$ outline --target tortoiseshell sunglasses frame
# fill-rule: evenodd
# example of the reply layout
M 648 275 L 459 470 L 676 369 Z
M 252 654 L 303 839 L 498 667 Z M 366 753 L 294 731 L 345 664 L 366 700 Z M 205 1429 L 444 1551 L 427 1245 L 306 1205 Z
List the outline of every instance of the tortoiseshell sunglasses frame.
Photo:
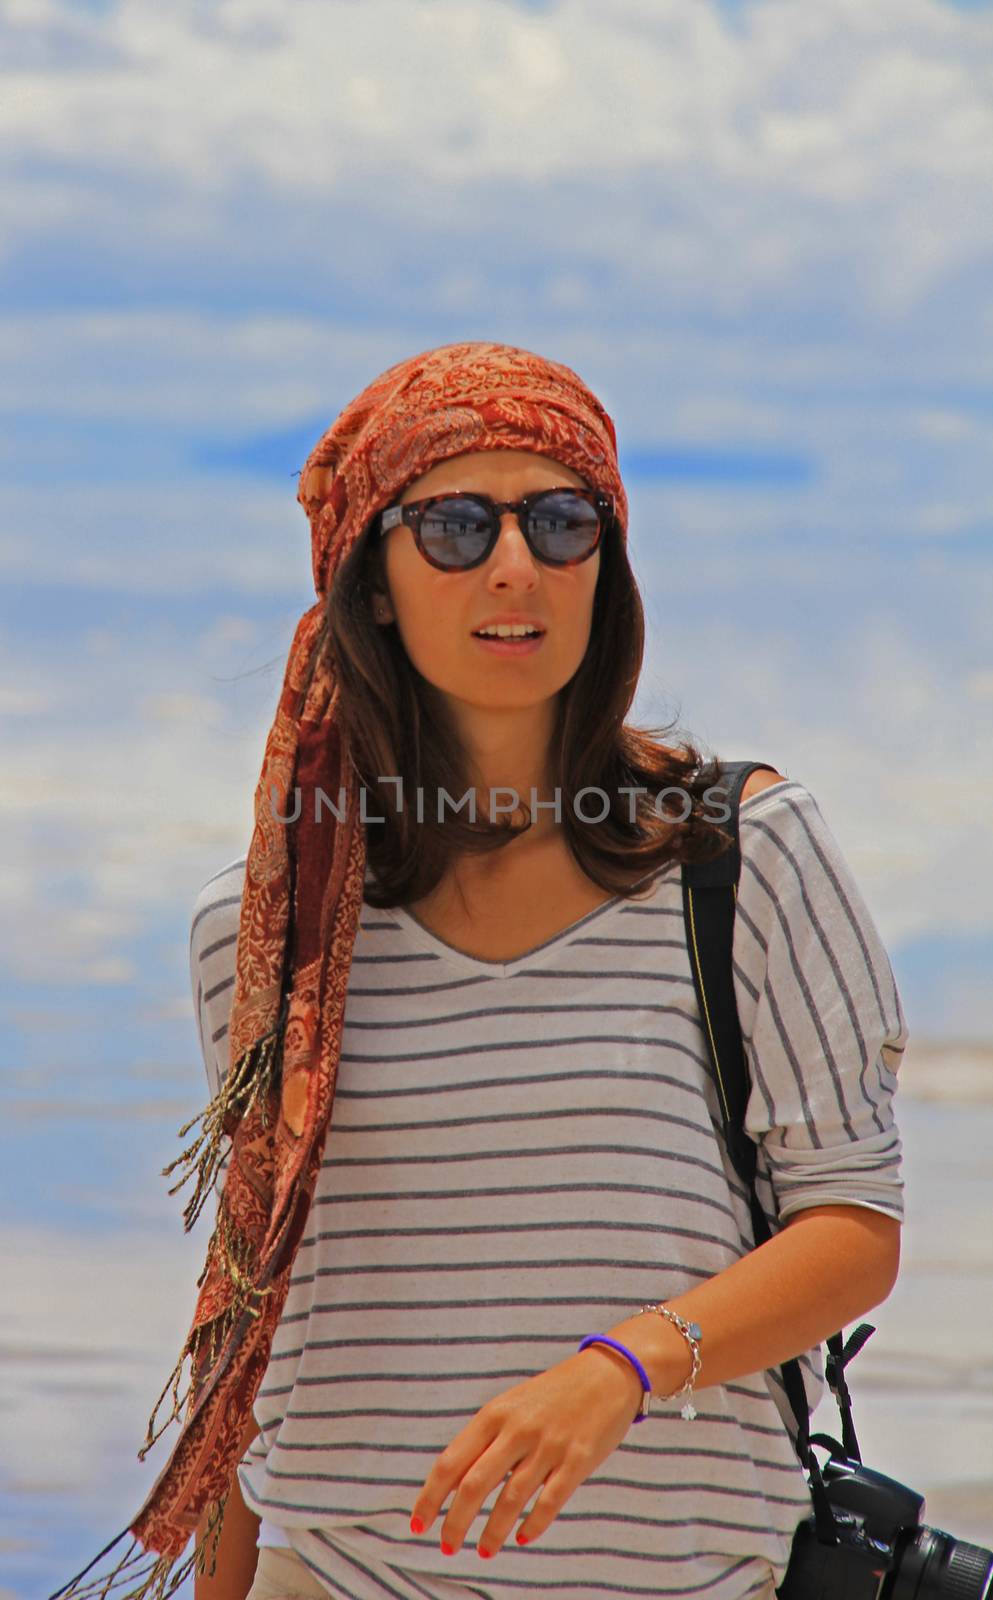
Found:
M 600 545 L 605 531 L 615 515 L 614 497 L 603 491 L 563 485 L 530 493 L 517 501 L 497 502 L 483 492 L 450 490 L 445 493 L 385 508 L 379 515 L 379 537 L 402 523 L 411 528 L 419 552 L 429 564 L 442 571 L 468 571 L 485 562 L 491 554 L 499 536 L 501 514 L 506 511 L 514 512 L 531 553 L 543 564 L 558 567 L 576 566 L 589 559 Z M 549 493 L 573 493 L 594 507 L 598 516 L 597 535 L 589 550 L 578 557 L 558 561 L 549 558 L 535 546 L 526 526 L 527 515 L 535 504 Z M 491 523 L 487 543 L 479 557 L 467 563 L 440 563 L 426 551 L 421 536 L 421 524 L 424 514 L 434 505 L 454 498 L 474 500 L 489 512 Z

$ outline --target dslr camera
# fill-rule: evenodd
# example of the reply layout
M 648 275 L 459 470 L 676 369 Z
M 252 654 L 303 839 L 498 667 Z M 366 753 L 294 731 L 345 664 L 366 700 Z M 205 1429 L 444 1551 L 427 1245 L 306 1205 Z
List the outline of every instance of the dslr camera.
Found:
M 796 1528 L 788 1569 L 777 1593 L 781 1600 L 989 1600 L 993 1565 L 993 1551 L 959 1540 L 940 1530 L 923 1525 L 924 1496 L 847 1456 L 832 1453 L 821 1471 L 834 1527 L 834 1543 L 821 1539 L 813 1514 Z

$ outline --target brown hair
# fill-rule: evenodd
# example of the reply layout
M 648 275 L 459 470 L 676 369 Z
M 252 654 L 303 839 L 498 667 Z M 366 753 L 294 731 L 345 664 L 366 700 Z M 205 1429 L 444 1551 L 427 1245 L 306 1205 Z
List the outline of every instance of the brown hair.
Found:
M 611 525 L 603 537 L 589 644 L 579 669 L 559 693 L 550 757 L 561 798 L 562 832 L 583 872 L 603 889 L 633 899 L 633 883 L 667 862 L 712 859 L 728 847 L 728 837 L 709 815 L 705 791 L 720 780 L 720 766 L 684 740 L 676 750 L 655 740 L 677 724 L 641 730 L 623 721 L 635 694 L 644 652 L 644 610 L 624 543 Z M 466 757 L 442 696 L 412 668 L 397 629 L 373 621 L 369 589 L 385 589 L 380 542 L 372 537 L 374 518 L 336 574 L 326 602 L 327 639 L 339 685 L 341 726 L 348 738 L 360 782 L 367 788 L 367 815 L 385 817 L 385 822 L 366 823 L 367 859 L 375 881 L 367 885 L 365 899 L 376 908 L 418 901 L 438 885 L 456 854 L 500 850 L 532 824 L 476 819 L 451 810 L 438 821 L 437 795 L 442 788 L 457 801 L 469 788 Z M 603 790 L 612 807 L 601 822 L 589 823 L 574 813 L 573 798 L 588 785 Z M 632 797 L 618 793 L 620 786 L 643 787 L 649 792 L 635 797 L 634 823 L 629 820 Z M 655 808 L 655 797 L 671 786 L 681 791 L 671 803 Z M 419 822 L 408 796 L 421 789 L 424 820 Z M 380 775 L 402 778 L 403 808 L 398 810 L 397 784 L 378 782 Z M 579 808 L 588 815 L 600 807 L 588 798 Z

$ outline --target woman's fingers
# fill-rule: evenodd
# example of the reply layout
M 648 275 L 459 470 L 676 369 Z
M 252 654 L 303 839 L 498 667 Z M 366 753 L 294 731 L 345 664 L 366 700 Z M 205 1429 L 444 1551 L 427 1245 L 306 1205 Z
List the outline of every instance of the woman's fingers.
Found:
M 500 1549 L 537 1490 L 540 1497 L 520 1530 L 526 1543 L 541 1535 L 575 1490 L 624 1438 L 634 1418 L 633 1377 L 628 1365 L 606 1360 L 595 1345 L 512 1388 L 489 1402 L 438 1456 L 413 1507 L 412 1532 L 428 1532 L 452 1489 L 455 1493 L 439 1534 L 443 1554 L 458 1553 L 487 1496 L 503 1479 L 503 1486 L 475 1548 L 492 1558 Z
M 492 1557 L 502 1548 L 522 1512 L 531 1502 L 536 1490 L 541 1489 L 537 1502 L 518 1529 L 518 1543 L 530 1543 L 546 1530 L 592 1469 L 587 1455 L 582 1449 L 570 1446 L 566 1456 L 556 1464 L 547 1465 L 543 1468 L 520 1471 L 520 1487 L 515 1486 L 515 1474 L 504 1488 L 479 1539 L 477 1547 L 481 1555 L 485 1549 Z

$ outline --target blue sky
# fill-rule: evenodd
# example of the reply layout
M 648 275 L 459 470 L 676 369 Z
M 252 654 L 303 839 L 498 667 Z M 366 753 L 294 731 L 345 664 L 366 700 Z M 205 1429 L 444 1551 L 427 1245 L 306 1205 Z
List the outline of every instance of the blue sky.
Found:
M 717 752 L 769 761 L 810 787 L 851 862 L 892 957 L 913 1036 L 988 1040 L 991 1034 L 993 713 L 993 207 L 993 7 L 940 0 L 722 0 L 226 0 L 35 1 L 0 11 L 4 127 L 0 405 L 0 704 L 5 845 L 0 936 L 8 1218 L 20 1225 L 109 1230 L 127 1193 L 141 1227 L 176 1226 L 155 1175 L 203 1088 L 186 965 L 189 913 L 201 883 L 247 848 L 255 783 L 294 624 L 313 599 L 307 523 L 295 501 L 296 471 L 341 407 L 384 367 L 433 343 L 499 338 L 569 362 L 599 393 L 616 421 L 631 510 L 630 551 L 644 594 L 650 636 L 635 719 L 669 721 Z M 61 1165 L 57 1183 L 44 1170 L 51 1126 Z M 134 1110 L 107 1129 L 99 1119 L 114 1104 Z
M 201 882 L 246 845 L 251 795 L 293 624 L 312 597 L 306 521 L 295 501 L 296 471 L 334 414 L 378 371 L 408 353 L 460 337 L 502 337 L 570 362 L 615 415 L 632 510 L 631 548 L 651 619 L 637 715 L 670 718 L 718 751 L 770 760 L 811 787 L 851 859 L 890 948 L 912 1027 L 929 1036 L 988 1037 L 993 1013 L 983 979 L 993 947 L 989 900 L 992 668 L 990 642 L 993 390 L 990 205 L 992 10 L 925 0 L 879 0 L 872 6 L 617 0 L 606 28 L 593 0 L 389 0 L 77 5 L 49 1 L 5 16 L 6 224 L 0 262 L 5 350 L 0 495 L 8 872 L 3 952 L 14 1013 L 30 986 L 99 990 L 131 1016 L 146 988 L 155 1014 L 184 1017 L 189 1006 L 175 958 L 143 964 L 135 953 L 156 926 L 168 952 Z

